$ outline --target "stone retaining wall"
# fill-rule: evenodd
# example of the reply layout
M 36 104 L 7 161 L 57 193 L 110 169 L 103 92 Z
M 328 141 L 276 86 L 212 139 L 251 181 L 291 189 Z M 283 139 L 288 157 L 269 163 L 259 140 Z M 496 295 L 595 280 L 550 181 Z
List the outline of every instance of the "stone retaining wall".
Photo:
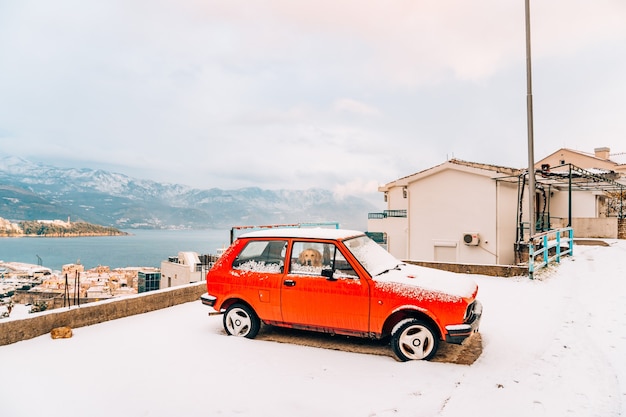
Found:
M 529 272 L 527 266 L 499 265 L 466 264 L 438 262 L 416 261 L 403 261 L 408 263 L 427 267 L 459 273 L 477 274 L 490 276 L 505 277 L 528 276 Z
M 86 326 L 133 315 L 140 314 L 192 301 L 200 302 L 199 298 L 206 290 L 206 281 L 192 284 L 144 293 L 133 296 L 92 303 L 78 307 L 49 310 L 39 313 L 33 313 L 32 317 L 20 319 L 6 319 L 0 320 L 0 346 L 40 336 L 50 332 L 53 328 L 67 326 L 74 328 Z
M 623 219 L 618 219 L 618 239 L 626 239 L 626 218 L 621 218 Z

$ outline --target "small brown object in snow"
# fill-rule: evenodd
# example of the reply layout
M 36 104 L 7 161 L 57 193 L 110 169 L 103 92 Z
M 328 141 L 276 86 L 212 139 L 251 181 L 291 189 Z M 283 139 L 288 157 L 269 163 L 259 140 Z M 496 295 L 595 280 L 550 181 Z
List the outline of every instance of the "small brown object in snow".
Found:
M 67 338 L 71 338 L 73 334 L 71 328 L 66 326 L 62 327 L 60 327 L 52 329 L 51 334 L 52 339 Z

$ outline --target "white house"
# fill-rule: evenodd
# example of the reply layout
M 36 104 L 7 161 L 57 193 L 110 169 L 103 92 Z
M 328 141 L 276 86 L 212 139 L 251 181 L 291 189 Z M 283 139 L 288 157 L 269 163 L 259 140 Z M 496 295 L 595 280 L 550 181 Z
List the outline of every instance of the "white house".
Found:
M 492 264 L 513 264 L 515 259 L 514 245 L 516 236 L 518 190 L 517 181 L 497 181 L 497 179 L 517 178 L 521 171 L 517 169 L 492 165 L 467 162 L 453 159 L 436 166 L 389 183 L 379 188 L 385 195 L 388 209 L 381 215 L 370 215 L 368 221 L 368 232 L 383 232 L 387 238 L 387 250 L 398 258 L 431 261 Z
M 391 182 L 378 188 L 383 193 L 388 208 L 382 213 L 371 213 L 368 217 L 368 232 L 382 233 L 386 238 L 387 250 L 398 258 L 424 261 L 508 265 L 516 264 L 518 244 L 529 238 L 528 215 L 529 209 L 527 175 L 526 170 L 452 159 L 441 164 Z M 624 184 L 619 182 L 619 171 L 624 165 L 607 159 L 609 150 L 600 147 L 596 156 L 569 150 L 560 150 L 537 163 L 534 205 L 537 232 L 571 225 L 577 237 L 618 237 L 626 227 L 623 214 Z
M 166 261 L 161 261 L 161 272 L 160 289 L 187 284 L 204 280 L 206 278 L 202 275 L 208 271 L 202 268 L 202 264 L 198 255 L 196 252 L 179 252 L 177 257 L 171 257 Z

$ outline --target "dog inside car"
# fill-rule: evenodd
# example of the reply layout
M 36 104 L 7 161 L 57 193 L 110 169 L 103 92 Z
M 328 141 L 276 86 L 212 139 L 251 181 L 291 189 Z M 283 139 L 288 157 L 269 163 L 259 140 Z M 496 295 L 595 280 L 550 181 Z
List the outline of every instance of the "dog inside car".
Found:
M 298 261 L 301 265 L 312 266 L 322 266 L 322 255 L 319 251 L 315 249 L 310 248 L 304 250 L 300 253 L 298 257 Z

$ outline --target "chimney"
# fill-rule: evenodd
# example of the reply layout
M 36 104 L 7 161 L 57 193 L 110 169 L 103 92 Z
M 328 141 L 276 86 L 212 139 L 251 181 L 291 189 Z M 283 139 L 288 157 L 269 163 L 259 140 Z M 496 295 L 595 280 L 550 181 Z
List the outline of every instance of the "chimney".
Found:
M 599 147 L 601 148 L 596 148 L 594 149 L 595 157 L 599 158 L 600 159 L 609 160 L 610 148 L 606 147 Z

